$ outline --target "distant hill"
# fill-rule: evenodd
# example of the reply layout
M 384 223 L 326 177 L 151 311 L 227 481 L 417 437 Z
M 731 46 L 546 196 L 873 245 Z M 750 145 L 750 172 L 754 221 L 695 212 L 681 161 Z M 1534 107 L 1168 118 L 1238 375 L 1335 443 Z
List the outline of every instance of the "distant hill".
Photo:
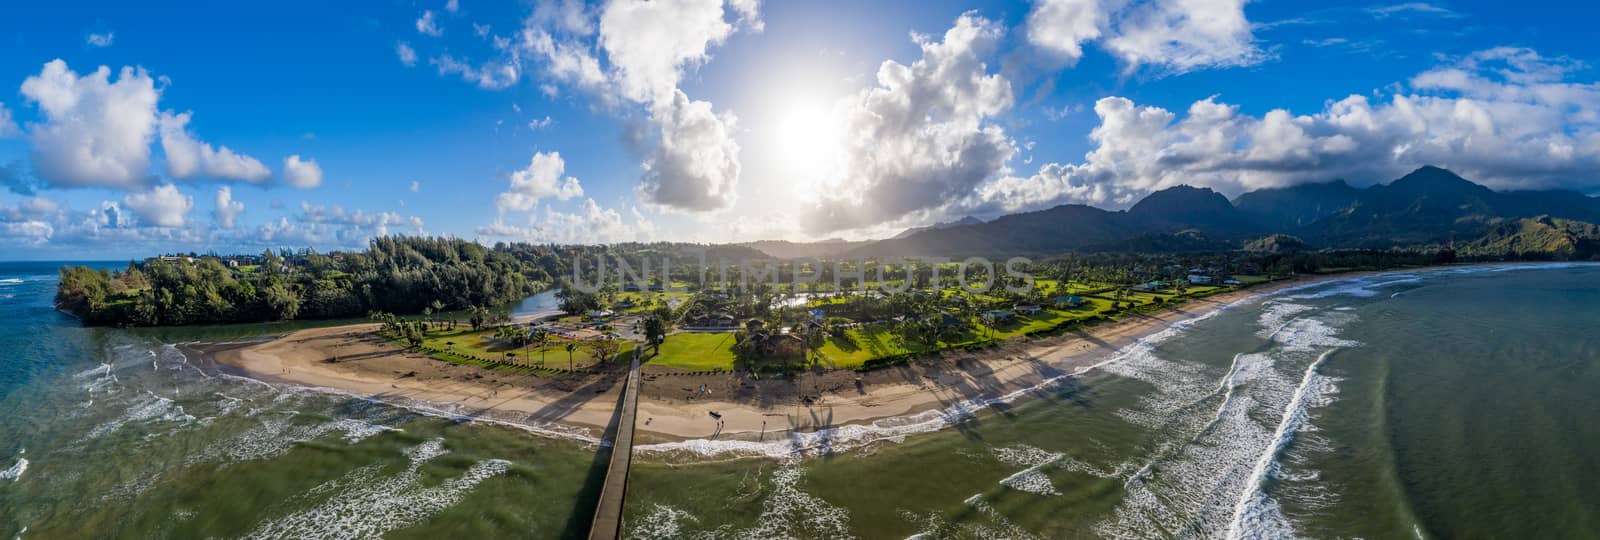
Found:
M 871 243 L 871 241 L 848 241 L 840 239 L 830 239 L 821 241 L 808 243 L 779 240 L 767 240 L 741 243 L 735 245 L 756 250 L 767 256 L 780 259 L 834 257 L 861 246 Z
M 958 226 L 973 225 L 984 223 L 980 219 L 970 216 L 966 216 L 958 220 L 921 227 L 915 227 L 907 229 L 896 235 L 890 238 L 903 238 L 922 231 L 928 230 L 945 229 Z
M 1491 227 L 1485 234 L 1461 246 L 1461 251 L 1465 254 L 1513 255 L 1544 254 L 1554 257 L 1570 259 L 1588 259 L 1600 254 L 1600 226 L 1589 223 L 1546 216 L 1505 221 Z
M 1231 201 L 1209 189 L 1181 185 L 1153 193 L 1125 211 L 1109 211 L 1082 205 L 1068 205 L 999 217 L 993 221 L 907 231 L 894 238 L 855 246 L 841 253 L 850 256 L 962 256 L 1020 254 L 1046 254 L 1073 251 L 1192 251 L 1244 248 L 1249 241 L 1255 249 L 1273 251 L 1304 249 L 1307 245 L 1322 247 L 1385 247 L 1468 242 L 1480 238 L 1497 238 L 1496 246 L 1562 233 L 1572 235 L 1573 250 L 1546 241 L 1534 243 L 1580 255 L 1586 238 L 1597 235 L 1589 224 L 1600 223 L 1600 199 L 1571 191 L 1494 191 L 1439 167 L 1423 167 L 1392 182 L 1358 189 L 1341 180 L 1259 190 L 1242 194 Z M 1532 225 L 1508 231 L 1509 224 L 1542 216 L 1550 219 L 1549 232 Z

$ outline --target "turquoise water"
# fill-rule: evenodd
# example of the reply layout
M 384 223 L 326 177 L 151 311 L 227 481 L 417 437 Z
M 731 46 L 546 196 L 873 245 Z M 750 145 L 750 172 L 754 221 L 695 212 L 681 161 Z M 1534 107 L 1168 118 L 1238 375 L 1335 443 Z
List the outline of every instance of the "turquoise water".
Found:
M 1101 365 L 1079 372 L 1040 371 L 1059 378 L 1051 387 L 984 403 L 951 402 L 944 411 L 765 443 L 698 441 L 641 447 L 630 488 L 627 522 L 634 538 L 999 538 L 1153 537 L 1600 538 L 1600 461 L 1592 458 L 1600 432 L 1600 266 L 1466 267 L 1348 279 L 1251 299 L 1103 357 Z M 392 537 L 572 537 L 584 534 L 606 453 L 590 441 L 302 389 L 272 386 L 224 374 L 172 344 L 197 339 L 246 339 L 284 327 L 133 331 L 80 328 L 48 307 L 53 274 L 8 262 L 0 270 L 0 538 Z

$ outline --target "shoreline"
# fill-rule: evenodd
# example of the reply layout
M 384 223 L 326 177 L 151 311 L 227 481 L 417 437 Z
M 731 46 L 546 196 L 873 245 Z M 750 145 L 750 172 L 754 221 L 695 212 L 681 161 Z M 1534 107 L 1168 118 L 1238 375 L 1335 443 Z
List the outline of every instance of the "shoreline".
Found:
M 1429 270 L 1440 266 L 1298 277 L 1188 301 L 1150 313 L 1128 314 L 1117 320 L 1049 337 L 1006 340 L 996 347 L 974 352 L 947 351 L 940 356 L 867 372 L 847 370 L 811 371 L 793 380 L 761 380 L 742 373 L 691 375 L 646 365 L 642 372 L 636 436 L 641 447 L 663 451 L 692 450 L 708 442 L 726 448 L 777 446 L 797 450 L 831 444 L 842 429 L 858 436 L 882 438 L 862 431 L 933 431 L 949 424 L 945 409 L 974 412 L 994 402 L 1009 402 L 1036 389 L 1085 374 L 1155 334 L 1211 316 L 1227 307 L 1292 288 L 1386 273 Z M 233 374 L 273 383 L 309 387 L 445 415 L 486 419 L 538 432 L 590 441 L 600 440 L 613 415 L 626 368 L 553 377 L 503 372 L 442 361 L 395 346 L 375 333 L 376 323 L 300 330 L 265 342 L 224 345 L 195 344 L 193 349 Z M 709 391 L 707 397 L 698 397 L 701 384 Z

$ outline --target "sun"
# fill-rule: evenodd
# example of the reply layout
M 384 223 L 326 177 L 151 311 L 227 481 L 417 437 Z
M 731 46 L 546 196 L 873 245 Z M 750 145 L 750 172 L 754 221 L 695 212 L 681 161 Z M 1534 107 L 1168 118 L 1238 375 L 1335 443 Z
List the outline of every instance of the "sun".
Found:
M 787 183 L 801 195 L 815 195 L 810 192 L 824 185 L 834 170 L 840 153 L 841 131 L 832 107 L 825 100 L 804 96 L 783 100 L 779 106 L 771 135 L 781 172 Z

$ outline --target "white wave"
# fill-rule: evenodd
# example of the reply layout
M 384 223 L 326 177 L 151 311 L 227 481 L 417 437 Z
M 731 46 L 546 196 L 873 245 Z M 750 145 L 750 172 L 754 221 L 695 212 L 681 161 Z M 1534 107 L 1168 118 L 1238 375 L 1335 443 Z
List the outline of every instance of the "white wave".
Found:
M 1315 309 L 1312 306 L 1287 302 L 1279 300 L 1273 300 L 1264 303 L 1262 312 L 1258 319 L 1258 323 L 1261 327 L 1257 334 L 1261 337 L 1269 339 L 1299 314 Z
M 4 278 L 0 280 L 0 286 L 7 286 L 19 284 L 24 283 L 24 280 L 16 278 Z
M 275 457 L 287 452 L 297 444 L 315 439 L 327 433 L 338 432 L 343 434 L 343 440 L 348 444 L 354 445 L 372 436 L 389 431 L 401 431 L 400 429 L 347 418 L 310 425 L 296 425 L 288 418 L 264 417 L 260 426 L 213 444 L 189 456 L 186 461 L 187 465 L 216 461 L 231 463 Z
M 143 395 L 136 397 L 120 417 L 103 423 L 95 427 L 85 436 L 84 440 L 97 439 L 115 431 L 129 423 L 161 421 L 181 424 L 195 421 L 195 417 L 187 414 L 182 406 L 177 404 L 172 400 L 147 391 Z
M 1402 284 L 1417 283 L 1421 281 L 1421 277 L 1409 274 L 1382 274 L 1374 276 L 1332 281 L 1328 288 L 1314 292 L 1289 296 L 1294 299 L 1318 299 L 1339 296 L 1349 296 L 1361 298 L 1373 297 L 1380 293 L 1376 289 Z
M 1355 319 L 1352 314 L 1328 311 L 1311 318 L 1303 315 L 1308 309 L 1279 301 L 1268 301 L 1259 319 L 1261 335 L 1278 345 L 1264 352 L 1236 354 L 1230 367 L 1219 383 L 1208 386 L 1190 380 L 1157 373 L 1152 379 L 1160 381 L 1156 395 L 1177 396 L 1185 401 L 1198 394 L 1221 401 L 1205 421 L 1189 423 L 1182 417 L 1206 418 L 1188 411 L 1168 421 L 1164 429 L 1177 434 L 1192 433 L 1190 437 L 1159 445 L 1152 460 L 1124 482 L 1125 496 L 1112 516 L 1095 527 L 1098 534 L 1110 537 L 1143 537 L 1158 531 L 1185 531 L 1200 536 L 1220 534 L 1233 524 L 1240 496 L 1260 484 L 1253 466 L 1268 449 L 1281 447 L 1283 438 L 1270 427 L 1254 419 L 1292 407 L 1301 410 L 1326 403 L 1323 397 L 1333 394 L 1331 378 L 1319 376 L 1309 392 L 1291 372 L 1321 361 L 1318 352 L 1360 344 L 1336 336 L 1337 327 Z M 1141 406 L 1165 411 L 1160 398 L 1141 400 Z M 1309 429 L 1303 422 L 1294 427 Z
M 7 480 L 16 481 L 25 473 L 29 465 L 29 461 L 21 455 L 26 453 L 26 449 L 22 449 L 19 453 L 17 460 L 12 466 L 5 470 L 0 472 L 0 480 Z
M 421 487 L 421 466 L 446 452 L 440 439 L 436 438 L 407 450 L 409 465 L 404 471 L 388 477 L 376 478 L 376 468 L 362 468 L 331 484 L 313 489 L 320 492 L 338 491 L 321 505 L 261 524 L 244 538 L 378 538 L 390 531 L 418 523 L 458 503 L 484 480 L 506 473 L 510 465 L 509 461 L 493 459 L 476 462 L 463 474 L 432 487 Z
M 628 524 L 627 536 L 634 539 L 649 540 L 661 540 L 681 538 L 685 537 L 684 522 L 693 522 L 699 521 L 688 512 L 655 502 L 649 512 L 642 518 Z
M 849 531 L 849 516 L 848 511 L 802 490 L 799 485 L 805 471 L 797 464 L 791 463 L 774 471 L 771 477 L 771 491 L 763 501 L 763 508 L 754 528 L 728 535 L 733 538 L 853 538 Z
M 1328 323 L 1315 318 L 1293 320 L 1271 336 L 1273 340 L 1284 345 L 1285 350 L 1302 352 L 1327 347 L 1345 348 L 1359 346 L 1359 342 L 1339 338 L 1336 334 L 1337 330 Z
M 1226 535 L 1229 539 L 1252 538 L 1289 538 L 1294 536 L 1293 527 L 1283 515 L 1277 502 L 1266 495 L 1263 489 L 1264 483 L 1275 463 L 1278 455 L 1291 441 L 1295 433 L 1309 422 L 1309 408 L 1331 392 L 1332 381 L 1318 373 L 1318 369 L 1336 349 L 1323 352 L 1308 367 L 1292 398 L 1284 409 L 1279 423 L 1271 438 L 1271 442 L 1260 455 L 1250 476 L 1246 490 L 1242 492 L 1235 506 L 1233 518 Z
M 1003 462 L 1015 466 L 1021 466 L 1025 468 L 999 481 L 1000 485 L 1016 490 L 1041 495 L 1060 495 L 1044 470 L 1058 462 L 1066 455 L 1047 451 L 1028 445 L 1014 445 L 1014 446 L 992 449 L 993 454 Z
M 961 400 L 944 408 L 911 415 L 881 419 L 865 424 L 848 424 L 807 433 L 789 432 L 787 438 L 773 441 L 722 440 L 698 439 L 635 446 L 637 452 L 661 454 L 687 454 L 705 457 L 725 455 L 781 458 L 809 454 L 825 454 L 880 442 L 899 442 L 909 435 L 937 431 L 965 420 L 991 406 L 1009 404 L 1019 399 L 1095 370 L 1108 370 L 1112 366 L 1153 357 L 1149 352 L 1154 346 L 1184 333 L 1191 327 L 1250 299 L 1246 298 L 1221 306 L 1205 314 L 1173 323 L 1166 328 L 1143 338 L 1110 355 L 1104 361 L 1075 369 L 1070 373 L 1047 379 L 1036 385 L 994 397 Z
M 978 538 L 1030 539 L 1037 538 L 1034 534 L 1020 527 L 996 510 L 980 495 L 974 495 L 963 501 L 965 505 L 969 506 L 988 519 L 993 525 L 981 523 L 967 523 L 964 527 L 970 536 Z
M 441 418 L 459 422 L 470 422 L 514 428 L 537 435 L 598 445 L 603 443 L 590 429 L 557 423 L 538 423 L 519 418 L 514 414 L 481 411 L 455 404 L 445 404 L 413 399 L 389 397 L 382 398 L 335 388 L 294 385 L 285 385 L 276 400 L 296 399 L 300 394 L 327 395 L 339 396 L 372 404 L 389 406 L 426 416 Z

